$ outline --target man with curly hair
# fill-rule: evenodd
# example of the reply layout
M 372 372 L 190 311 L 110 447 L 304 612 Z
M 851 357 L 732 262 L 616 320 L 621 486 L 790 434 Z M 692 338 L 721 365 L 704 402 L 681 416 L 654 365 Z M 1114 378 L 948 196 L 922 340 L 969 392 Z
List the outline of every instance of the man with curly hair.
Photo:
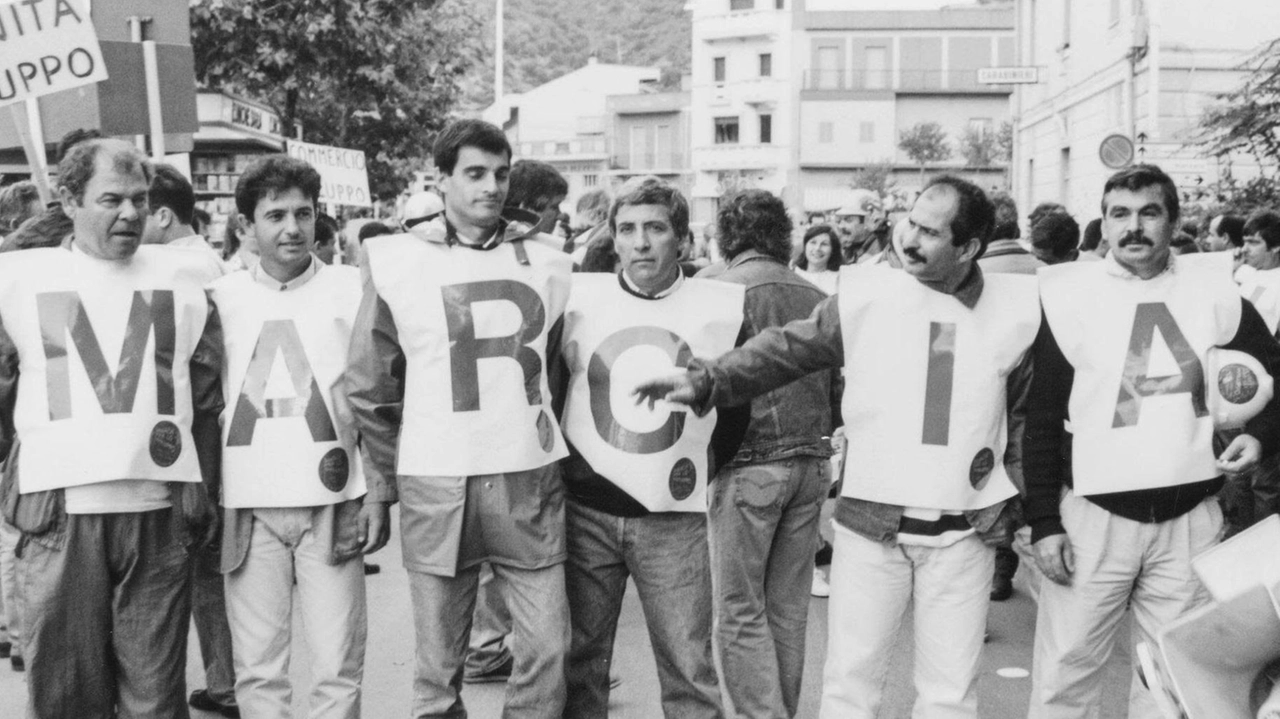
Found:
M 717 632 L 726 689 L 741 717 L 795 717 L 805 656 L 805 637 L 814 549 L 817 542 L 820 510 L 829 485 L 830 441 L 837 374 L 823 371 L 750 400 L 750 421 L 738 452 L 718 473 L 710 488 L 709 523 L 718 620 Z M 718 215 L 718 244 L 727 265 L 706 270 L 698 275 L 746 286 L 743 334 L 748 338 L 810 315 L 826 294 L 788 268 L 792 223 L 781 200 L 763 190 L 748 190 L 727 201 Z

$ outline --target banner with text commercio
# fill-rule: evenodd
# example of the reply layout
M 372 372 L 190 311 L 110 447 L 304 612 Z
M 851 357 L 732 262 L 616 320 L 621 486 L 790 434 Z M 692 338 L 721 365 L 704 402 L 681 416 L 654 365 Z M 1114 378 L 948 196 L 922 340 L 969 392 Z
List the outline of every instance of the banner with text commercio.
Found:
M 286 151 L 289 156 L 308 162 L 320 173 L 322 181 L 319 202 L 365 207 L 371 207 L 372 203 L 366 168 L 366 157 L 362 151 L 288 140 Z
M 88 0 L 0 0 L 0 107 L 49 94 L 105 80 L 108 76 L 95 30 L 90 18 Z

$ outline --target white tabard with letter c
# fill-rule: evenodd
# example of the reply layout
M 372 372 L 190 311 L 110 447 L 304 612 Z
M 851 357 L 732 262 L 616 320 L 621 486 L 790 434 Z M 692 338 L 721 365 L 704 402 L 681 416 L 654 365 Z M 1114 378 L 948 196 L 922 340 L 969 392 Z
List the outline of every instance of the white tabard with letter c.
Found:
M 1075 370 L 1068 410 L 1073 437 L 1072 460 L 1074 491 L 1081 496 L 1169 487 L 1218 477 L 1213 450 L 1213 421 L 1206 404 L 1203 360 L 1209 348 L 1229 343 L 1239 328 L 1242 303 L 1228 266 L 1216 257 L 1172 256 L 1173 268 L 1147 281 L 1125 273 L 1113 259 L 1091 263 L 1069 263 L 1040 269 L 1041 298 L 1046 318 L 1062 353 Z
M 692 358 L 712 359 L 732 348 L 743 324 L 744 286 L 710 280 L 687 279 L 673 294 L 657 299 L 642 299 L 623 290 L 617 275 L 585 273 L 574 275 L 565 318 L 562 346 L 571 377 L 561 425 L 566 436 L 595 472 L 612 482 L 652 512 L 705 512 L 709 468 L 708 452 L 717 417 L 715 410 L 698 419 L 692 412 L 661 401 L 651 412 L 646 403 L 638 407 L 629 392 L 640 383 L 686 366 Z
M 880 264 L 842 267 L 837 297 L 845 357 L 846 381 L 842 404 L 848 449 L 844 472 L 843 495 L 892 505 L 949 511 L 975 510 L 991 506 L 1016 494 L 1003 463 L 1007 436 L 1007 380 L 1031 347 L 1040 323 L 1034 277 L 986 273 L 980 298 L 971 310 L 953 296 L 926 287 L 905 271 Z

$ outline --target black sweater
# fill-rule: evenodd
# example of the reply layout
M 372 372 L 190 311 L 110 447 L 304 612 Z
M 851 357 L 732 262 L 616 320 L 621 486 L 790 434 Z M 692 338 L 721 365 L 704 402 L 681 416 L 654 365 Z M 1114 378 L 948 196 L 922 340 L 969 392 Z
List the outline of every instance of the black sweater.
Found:
M 1059 502 L 1062 486 L 1071 486 L 1071 442 L 1064 426 L 1074 379 L 1074 369 L 1062 353 L 1043 314 L 1041 326 L 1033 346 L 1034 370 L 1027 405 L 1026 432 L 1023 445 L 1023 466 L 1027 487 L 1025 517 L 1032 530 L 1032 542 L 1051 535 L 1065 533 L 1059 513 Z M 1218 477 L 1164 488 L 1091 495 L 1087 499 L 1110 512 L 1135 521 L 1151 523 L 1166 521 L 1181 516 L 1221 489 L 1224 478 Z M 1239 329 L 1234 338 L 1223 348 L 1244 352 L 1256 358 L 1273 377 L 1280 377 L 1280 346 L 1253 305 L 1243 299 Z M 1280 400 L 1279 396 L 1245 426 L 1245 432 L 1261 441 L 1264 457 L 1274 454 L 1280 444 Z

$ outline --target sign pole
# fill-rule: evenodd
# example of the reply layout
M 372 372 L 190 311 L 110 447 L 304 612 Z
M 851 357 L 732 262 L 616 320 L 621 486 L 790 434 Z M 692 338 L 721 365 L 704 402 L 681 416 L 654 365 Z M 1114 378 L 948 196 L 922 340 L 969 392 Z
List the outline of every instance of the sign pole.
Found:
M 25 154 L 32 171 L 32 177 L 37 187 L 42 203 L 46 205 L 53 201 L 53 195 L 49 178 L 47 157 L 45 152 L 41 114 L 37 98 L 30 98 L 24 101 L 25 114 L 17 104 L 9 106 L 16 127 L 22 140 Z
M 157 54 L 155 41 L 147 40 L 142 42 L 145 82 L 148 106 L 149 126 L 151 137 L 151 157 L 158 162 L 163 161 L 166 153 L 158 70 Z

